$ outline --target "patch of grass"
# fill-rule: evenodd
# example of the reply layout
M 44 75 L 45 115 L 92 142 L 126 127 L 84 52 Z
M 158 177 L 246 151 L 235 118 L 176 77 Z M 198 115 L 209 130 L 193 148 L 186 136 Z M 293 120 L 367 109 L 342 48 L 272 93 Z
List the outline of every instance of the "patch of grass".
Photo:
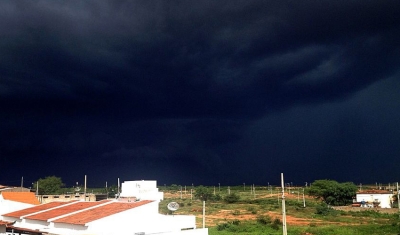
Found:
M 318 200 L 306 198 L 306 207 L 303 206 L 303 202 L 294 197 L 286 197 L 286 214 L 293 217 L 307 219 L 308 223 L 296 226 L 288 224 L 287 230 L 289 235 L 302 235 L 308 233 L 315 235 L 349 235 L 357 234 L 362 235 L 366 234 L 371 235 L 385 234 L 390 235 L 396 235 L 400 233 L 400 223 L 399 214 L 388 214 L 371 210 L 364 210 L 359 212 L 334 210 L 328 207 L 318 208 L 324 213 L 316 214 L 317 209 L 322 203 Z M 244 235 L 257 235 L 261 234 L 272 235 L 282 234 L 282 225 L 279 219 L 274 221 L 274 217 L 281 215 L 281 200 L 278 201 L 278 195 L 270 195 L 271 191 L 256 189 L 256 198 L 247 188 L 244 192 L 242 187 L 230 187 L 230 192 L 240 196 L 240 200 L 233 203 L 228 203 L 225 201 L 206 201 L 206 216 L 214 217 L 213 221 L 206 223 L 210 235 L 229 235 L 233 234 Z M 184 204 L 173 214 L 189 214 L 196 215 L 196 223 L 199 228 L 202 224 L 202 202 L 194 199 L 190 201 L 190 194 L 186 195 L 186 198 L 180 198 L 180 194 L 168 194 L 172 198 L 167 198 L 160 203 L 159 211 L 163 214 L 168 213 L 167 204 L 172 201 Z M 228 194 L 227 188 L 221 187 L 221 197 L 225 198 Z M 247 217 L 252 219 L 242 220 Z M 273 217 L 267 215 L 272 213 Z M 337 223 L 332 225 L 331 222 Z

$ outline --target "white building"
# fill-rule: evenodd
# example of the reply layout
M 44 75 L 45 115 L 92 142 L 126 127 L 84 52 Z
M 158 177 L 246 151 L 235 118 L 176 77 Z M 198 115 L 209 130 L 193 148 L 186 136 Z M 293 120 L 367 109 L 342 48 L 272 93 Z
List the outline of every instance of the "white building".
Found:
M 131 190 L 128 186 L 136 183 L 129 183 L 134 181 L 129 181 L 128 184 L 124 184 L 123 191 L 125 196 L 139 198 L 142 200 L 125 200 L 121 201 L 115 200 L 105 200 L 96 202 L 88 201 L 53 202 L 32 207 L 25 209 L 3 214 L 1 219 L 5 221 L 14 221 L 15 228 L 23 228 L 31 231 L 35 231 L 40 235 L 42 231 L 50 234 L 67 235 L 90 235 L 144 234 L 173 235 L 171 234 L 184 235 L 208 235 L 208 229 L 196 229 L 196 219 L 194 215 L 162 215 L 158 213 L 158 206 L 160 198 L 157 190 L 153 190 L 155 185 L 153 182 L 139 181 L 142 189 L 148 188 L 149 190 L 140 191 Z M 143 198 L 150 197 L 155 197 L 157 194 L 156 200 L 148 200 Z M 139 197 L 130 193 L 136 193 L 139 191 Z M 0 232 L 0 235 L 5 234 Z
M 381 208 L 389 208 L 393 207 L 391 206 L 393 202 L 393 192 L 382 190 L 367 190 L 369 191 L 364 191 L 356 193 L 356 201 L 359 202 L 365 202 L 365 206 L 370 207 L 374 207 L 374 205 Z
M 135 198 L 139 200 L 155 200 L 159 201 L 163 200 L 163 192 L 159 192 L 158 188 L 157 187 L 157 181 L 147 181 L 141 180 L 143 181 L 125 181 L 123 184 L 122 182 L 120 198 Z

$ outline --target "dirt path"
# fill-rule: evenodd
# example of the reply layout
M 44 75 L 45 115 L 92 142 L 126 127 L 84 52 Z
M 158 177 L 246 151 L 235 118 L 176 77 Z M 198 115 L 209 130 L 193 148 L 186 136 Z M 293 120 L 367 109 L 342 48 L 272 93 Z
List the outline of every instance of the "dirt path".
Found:
M 277 218 L 282 220 L 282 214 L 275 212 L 267 212 L 267 213 L 252 215 L 254 214 L 245 214 L 245 210 L 239 212 L 244 214 L 234 215 L 232 210 L 220 210 L 218 213 L 210 215 L 206 215 L 206 224 L 209 226 L 214 226 L 220 222 L 225 221 L 230 221 L 237 220 L 241 221 L 252 220 L 256 220 L 258 216 L 263 215 L 268 215 L 273 219 Z M 329 222 L 321 220 L 313 219 L 300 218 L 287 215 L 286 217 L 286 221 L 288 225 L 307 226 L 311 224 L 342 224 L 337 222 Z M 197 218 L 201 219 L 203 215 L 197 215 Z

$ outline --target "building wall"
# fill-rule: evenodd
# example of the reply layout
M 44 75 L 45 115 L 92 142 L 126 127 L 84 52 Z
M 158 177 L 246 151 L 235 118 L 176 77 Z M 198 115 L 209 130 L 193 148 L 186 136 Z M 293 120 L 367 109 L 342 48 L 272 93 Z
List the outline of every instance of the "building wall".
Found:
M 43 230 L 43 229 L 48 227 L 50 223 L 46 221 L 36 220 L 27 219 L 23 219 L 20 223 L 17 222 L 15 226 L 18 227 L 23 227 L 35 230 L 36 229 Z
M 59 223 L 51 223 L 48 230 L 51 233 L 63 235 L 74 235 L 85 234 L 89 234 L 87 231 L 88 227 L 86 226 L 69 224 Z
M 137 198 L 141 200 L 156 200 L 158 201 L 163 200 L 163 192 L 159 192 L 158 188 L 157 187 L 157 181 L 146 181 L 142 180 L 144 181 L 126 181 L 122 184 L 120 197 L 124 198 Z
M 0 225 L 0 235 L 3 234 L 7 233 L 6 232 L 6 226 L 4 225 Z
M 1 192 L 30 192 L 30 189 L 29 188 L 19 187 L 10 187 L 8 188 L 0 189 Z
M 43 203 L 41 204 L 57 201 L 64 201 L 62 202 L 68 201 L 79 200 L 84 201 L 85 199 L 85 195 L 83 194 L 63 194 L 61 195 L 38 195 L 36 196 L 40 203 Z M 96 201 L 96 195 L 94 194 L 87 194 L 86 197 L 86 201 Z
M 391 208 L 391 204 L 392 194 L 357 194 L 356 197 L 357 202 L 359 202 L 363 201 L 363 200 L 369 204 L 370 204 L 375 201 L 380 201 L 379 207 L 382 208 Z
M 5 199 L 0 195 L 0 218 L 2 218 L 2 215 L 7 213 L 11 212 L 28 208 L 33 206 L 35 205 L 24 203 L 7 200 L 3 200 Z
M 162 233 L 162 235 L 208 235 L 208 228 L 203 228 L 205 229 L 201 228 L 203 229 L 186 230 L 179 231 L 167 233 Z M 160 233 L 159 235 L 161 235 Z

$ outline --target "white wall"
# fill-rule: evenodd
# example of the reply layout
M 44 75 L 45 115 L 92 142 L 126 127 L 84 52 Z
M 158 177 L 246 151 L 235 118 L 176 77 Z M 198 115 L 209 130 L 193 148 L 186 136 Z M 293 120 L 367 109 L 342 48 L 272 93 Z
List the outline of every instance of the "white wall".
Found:
M 356 197 L 357 202 L 361 202 L 363 200 L 366 202 L 371 203 L 375 201 L 376 200 L 380 201 L 379 207 L 384 208 L 391 208 L 391 204 L 392 194 L 357 194 Z
M 48 229 L 43 229 L 43 231 L 47 231 L 50 233 L 58 234 L 63 235 L 70 235 L 89 234 L 87 231 L 88 227 L 86 226 L 69 224 L 61 223 L 51 223 L 51 224 Z
M 204 228 L 204 229 L 185 230 L 174 232 L 166 233 L 156 234 L 159 235 L 208 235 L 208 228 Z
M 7 200 L 6 201 L 0 193 L 0 218 L 2 218 L 2 215 L 7 213 L 15 211 L 24 209 L 35 206 L 35 205 L 19 202 L 18 202 Z
M 158 201 L 163 200 L 163 192 L 159 192 L 157 186 L 157 181 L 146 181 L 142 180 L 144 181 L 126 181 L 122 183 L 120 197 L 129 198 L 133 198 L 133 197 L 137 198 L 141 200 L 156 200 Z
M 46 221 L 40 220 L 23 219 L 22 222 L 17 222 L 15 226 L 18 227 L 20 226 L 23 227 L 35 230 L 36 229 L 42 230 L 44 228 L 48 227 L 50 223 Z

